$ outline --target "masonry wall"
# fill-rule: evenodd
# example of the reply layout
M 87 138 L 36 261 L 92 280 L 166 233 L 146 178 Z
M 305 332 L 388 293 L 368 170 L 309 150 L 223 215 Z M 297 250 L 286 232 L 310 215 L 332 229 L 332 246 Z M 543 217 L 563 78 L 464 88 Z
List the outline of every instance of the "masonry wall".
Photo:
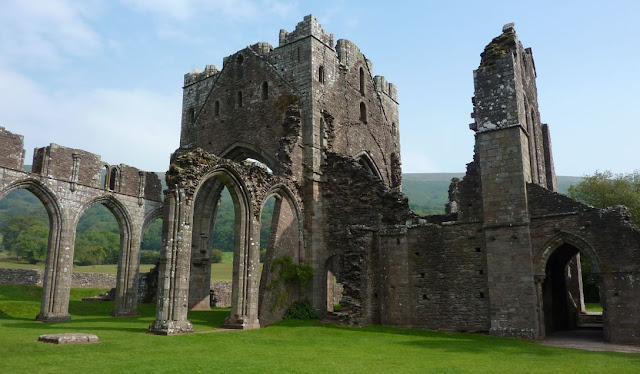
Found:
M 10 132 L 3 127 L 0 127 L 0 149 L 3 149 L 0 153 L 0 166 L 13 169 L 22 170 L 23 168 L 25 152 L 23 148 L 23 136 L 16 134 Z
M 42 286 L 44 274 L 44 270 L 40 269 L 31 270 L 25 269 L 18 269 L 0 268 L 0 284 L 15 285 L 33 285 Z M 74 272 L 72 275 L 71 287 L 78 288 L 111 288 L 116 286 L 116 276 L 111 274 L 95 273 L 86 273 Z
M 603 316 L 607 340 L 618 342 L 634 342 L 640 338 L 640 328 L 637 324 L 640 307 L 640 269 L 637 264 L 640 263 L 640 230 L 629 222 L 628 212 L 623 207 L 600 210 L 587 206 L 560 194 L 552 192 L 535 185 L 528 185 L 528 197 L 530 201 L 532 246 L 538 272 L 543 272 L 546 265 L 544 255 L 544 251 L 553 251 L 559 243 L 567 242 L 575 246 L 581 253 L 581 257 L 592 263 L 592 268 L 599 267 L 599 273 L 595 270 L 596 278 L 601 279 L 599 283 L 601 300 L 605 310 Z

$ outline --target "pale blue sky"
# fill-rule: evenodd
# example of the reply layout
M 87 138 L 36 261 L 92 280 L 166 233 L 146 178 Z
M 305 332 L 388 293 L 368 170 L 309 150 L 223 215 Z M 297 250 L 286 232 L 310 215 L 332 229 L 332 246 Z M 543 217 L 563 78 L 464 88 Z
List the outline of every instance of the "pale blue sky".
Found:
M 317 1 L 312 3 L 271 0 L 81 0 L 0 1 L 0 8 L 0 126 L 24 135 L 29 164 L 33 149 L 52 142 L 97 153 L 112 164 L 124 163 L 148 170 L 166 171 L 169 155 L 178 145 L 183 74 L 210 63 L 221 67 L 223 57 L 256 42 L 265 40 L 276 47 L 280 28 L 292 31 L 305 14 L 314 14 L 327 32 L 356 43 L 373 64 L 374 75 L 383 75 L 399 89 L 403 171 L 408 172 L 461 172 L 472 159 L 473 133 L 468 129 L 473 91 L 472 71 L 477 67 L 483 47 L 500 32 L 503 24 L 514 21 L 522 44 L 533 49 L 538 76 L 539 101 L 542 120 L 550 125 L 557 174 L 578 176 L 606 169 L 621 173 L 640 169 L 640 122 L 637 114 L 640 88 L 639 1 L 489 1 Z

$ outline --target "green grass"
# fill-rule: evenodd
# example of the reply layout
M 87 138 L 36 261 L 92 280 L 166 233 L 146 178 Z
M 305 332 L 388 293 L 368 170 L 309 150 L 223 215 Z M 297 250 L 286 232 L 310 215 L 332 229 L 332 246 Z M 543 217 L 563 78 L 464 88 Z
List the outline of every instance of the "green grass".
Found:
M 602 305 L 598 303 L 585 303 L 585 310 L 588 312 L 602 312 L 603 310 Z
M 640 371 L 640 355 L 632 354 L 591 352 L 542 346 L 533 342 L 475 334 L 445 333 L 374 326 L 360 328 L 340 327 L 315 321 L 284 321 L 259 330 L 208 332 L 221 325 L 229 311 L 220 309 L 190 313 L 189 318 L 198 333 L 178 336 L 156 336 L 145 333 L 154 316 L 154 305 L 140 305 L 138 318 L 115 318 L 107 316 L 114 304 L 107 302 L 80 302 L 80 297 L 99 291 L 73 289 L 70 309 L 73 319 L 70 323 L 43 324 L 32 320 L 38 311 L 40 288 L 29 286 L 0 286 L 0 373 L 112 373 L 116 372 L 157 373 L 241 372 L 246 373 L 382 373 L 511 373 L 515 372 L 540 373 L 632 373 Z M 97 334 L 102 342 L 94 345 L 56 346 L 36 342 L 37 337 L 43 333 L 81 332 Z

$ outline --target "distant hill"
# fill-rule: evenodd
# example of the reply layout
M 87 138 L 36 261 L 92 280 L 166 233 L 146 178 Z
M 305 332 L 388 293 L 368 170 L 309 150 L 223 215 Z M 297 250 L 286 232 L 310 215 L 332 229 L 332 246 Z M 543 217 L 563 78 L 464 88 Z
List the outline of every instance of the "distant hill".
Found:
M 411 209 L 416 213 L 424 215 L 444 213 L 444 207 L 448 200 L 448 189 L 452 178 L 464 178 L 464 173 L 405 173 L 403 176 L 403 192 L 408 196 Z M 583 177 L 561 176 L 557 176 L 558 186 L 558 191 L 563 194 L 567 194 L 570 185 L 579 183 Z

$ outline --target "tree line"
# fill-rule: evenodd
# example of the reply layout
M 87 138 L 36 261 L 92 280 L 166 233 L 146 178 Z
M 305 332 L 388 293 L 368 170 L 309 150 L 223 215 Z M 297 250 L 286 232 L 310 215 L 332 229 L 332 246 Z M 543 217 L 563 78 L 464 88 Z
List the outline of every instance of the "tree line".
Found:
M 33 194 L 25 190 L 15 190 L 0 201 L 0 251 L 4 252 L 4 256 L 33 264 L 45 262 L 49 231 L 49 218 L 42 204 Z M 77 226 L 74 254 L 74 265 L 117 264 L 120 245 L 120 227 L 113 214 L 104 205 L 95 205 L 84 213 Z M 234 234 L 234 211 L 232 199 L 225 188 L 222 195 L 215 222 L 213 236 L 213 249 L 228 252 L 233 252 Z M 155 219 L 145 230 L 141 244 L 140 263 L 154 264 L 159 257 L 162 240 L 162 219 Z M 261 248 L 267 248 L 269 233 L 274 204 L 274 199 L 269 199 L 263 209 L 261 233 Z

